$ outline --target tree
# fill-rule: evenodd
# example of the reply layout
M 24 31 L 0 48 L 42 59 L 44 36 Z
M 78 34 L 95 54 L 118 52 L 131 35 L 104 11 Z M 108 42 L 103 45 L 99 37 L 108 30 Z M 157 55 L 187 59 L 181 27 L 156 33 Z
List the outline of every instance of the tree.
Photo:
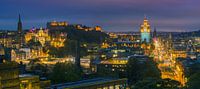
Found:
M 72 63 L 67 63 L 68 62 L 64 63 L 56 63 L 54 67 L 53 68 L 52 72 L 49 77 L 51 78 L 49 79 L 53 82 L 52 83 L 56 84 L 58 83 L 62 83 L 76 81 L 80 80 L 82 76 L 82 72 L 76 65 Z
M 53 56 L 63 58 L 61 57 L 70 56 L 76 56 L 76 49 L 77 43 L 76 42 L 78 41 L 74 40 L 69 40 L 69 39 L 65 41 L 64 46 L 65 47 L 56 48 L 51 46 L 49 49 L 49 54 Z M 78 50 L 80 53 L 81 58 L 82 56 L 87 55 L 87 51 L 85 47 L 81 46 L 81 48 L 80 46 Z
M 200 87 L 200 72 L 199 72 L 197 73 L 196 73 L 192 75 L 191 74 L 191 78 L 190 76 L 189 79 L 186 85 L 187 88 L 190 89 L 199 89 Z
M 189 67 L 189 71 L 187 73 L 186 71 L 186 76 L 189 77 L 194 74 L 198 72 L 199 72 L 200 68 L 200 63 L 196 63 L 190 66 L 192 67 Z
M 108 77 L 119 78 L 120 77 L 119 74 L 121 72 L 117 71 L 118 70 L 113 71 L 109 68 L 105 68 L 104 65 L 99 65 L 98 69 L 97 70 L 97 76 L 104 77 Z
M 136 89 L 179 89 L 181 85 L 181 83 L 177 81 L 169 79 L 162 79 L 148 78 L 149 79 L 145 79 L 138 82 L 131 88 Z
M 43 77 L 44 76 L 45 78 L 48 74 L 49 69 L 48 69 L 47 65 L 36 63 L 34 64 L 32 64 L 30 69 L 30 73 L 31 72 L 35 74 Z
M 160 79 L 161 74 L 159 69 L 157 68 L 156 64 L 152 59 L 152 58 L 145 59 L 137 58 L 130 58 L 127 65 L 127 71 L 128 81 L 130 85 L 134 85 L 137 82 L 143 80 L 147 78 L 151 78 Z

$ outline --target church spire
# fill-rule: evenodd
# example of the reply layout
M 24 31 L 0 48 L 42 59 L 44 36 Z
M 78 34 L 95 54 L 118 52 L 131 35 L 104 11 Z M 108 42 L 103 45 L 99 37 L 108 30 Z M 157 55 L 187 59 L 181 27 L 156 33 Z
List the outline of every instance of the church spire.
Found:
M 153 38 L 156 38 L 157 36 L 156 26 L 155 28 L 154 26 Z
M 21 15 L 19 13 L 18 22 L 18 28 L 17 29 L 18 33 L 21 33 L 22 31 L 22 24 L 21 19 Z
M 19 13 L 19 19 L 18 17 L 19 20 L 17 21 L 21 22 L 21 15 Z

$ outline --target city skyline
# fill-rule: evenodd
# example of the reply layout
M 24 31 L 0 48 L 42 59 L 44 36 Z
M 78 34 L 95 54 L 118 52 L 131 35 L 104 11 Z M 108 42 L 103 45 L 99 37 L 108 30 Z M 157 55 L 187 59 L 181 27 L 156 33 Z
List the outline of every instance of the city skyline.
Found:
M 66 21 L 70 24 L 81 24 L 89 26 L 94 26 L 98 25 L 102 27 L 106 31 L 139 31 L 140 25 L 144 18 L 144 14 L 147 16 L 151 24 L 152 30 L 155 26 L 158 31 L 174 31 L 178 32 L 187 31 L 199 30 L 200 26 L 200 11 L 198 10 L 200 1 L 190 0 L 184 0 L 180 1 L 176 0 L 162 0 L 164 1 L 156 0 L 149 1 L 147 0 L 134 0 L 136 1 L 128 0 L 103 0 L 99 1 L 95 0 L 86 0 L 82 1 L 78 0 L 47 0 L 42 0 L 44 1 L 38 0 L 34 0 L 30 1 L 24 0 L 1 0 L 0 3 L 1 10 L 0 19 L 0 29 L 11 30 L 17 30 L 18 14 L 21 14 L 24 29 L 28 29 L 34 27 L 46 27 L 46 22 L 53 21 L 53 20 L 60 21 Z

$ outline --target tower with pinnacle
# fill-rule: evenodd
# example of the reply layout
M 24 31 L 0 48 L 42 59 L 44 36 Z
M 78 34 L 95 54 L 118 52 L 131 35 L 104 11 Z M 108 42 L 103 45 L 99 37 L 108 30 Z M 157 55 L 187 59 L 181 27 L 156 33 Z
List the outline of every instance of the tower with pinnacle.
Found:
M 22 31 L 22 26 L 21 17 L 19 13 L 18 21 L 18 25 L 17 29 L 18 33 L 21 33 Z
M 22 23 L 20 13 L 18 19 L 17 31 L 18 35 L 17 34 L 17 39 L 19 44 L 19 48 L 21 48 L 23 44 L 23 37 L 24 39 L 22 29 Z
M 158 37 L 157 36 L 157 32 L 156 28 L 154 28 L 153 37 L 154 38 Z
M 141 38 L 141 42 L 145 42 L 149 43 L 151 38 L 151 34 L 150 36 L 151 30 L 150 25 L 148 19 L 147 21 L 147 17 L 145 15 L 143 22 L 140 27 Z

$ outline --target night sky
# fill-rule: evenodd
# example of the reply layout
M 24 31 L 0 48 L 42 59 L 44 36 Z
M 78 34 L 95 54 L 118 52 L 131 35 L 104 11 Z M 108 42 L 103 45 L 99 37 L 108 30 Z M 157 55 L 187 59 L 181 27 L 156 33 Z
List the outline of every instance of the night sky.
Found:
M 102 27 L 106 31 L 139 31 L 139 27 L 142 22 L 145 14 L 147 16 L 150 22 L 152 29 L 156 27 L 158 31 L 185 31 L 200 30 L 200 0 L 0 0 L 0 29 L 16 30 L 17 26 L 18 14 L 20 13 L 22 17 L 23 25 L 24 28 L 27 29 L 34 27 L 46 27 L 46 22 L 55 20 L 58 21 L 66 21 L 72 24 L 76 23 L 77 24 L 83 24 L 89 26 L 93 26 L 98 25 Z

